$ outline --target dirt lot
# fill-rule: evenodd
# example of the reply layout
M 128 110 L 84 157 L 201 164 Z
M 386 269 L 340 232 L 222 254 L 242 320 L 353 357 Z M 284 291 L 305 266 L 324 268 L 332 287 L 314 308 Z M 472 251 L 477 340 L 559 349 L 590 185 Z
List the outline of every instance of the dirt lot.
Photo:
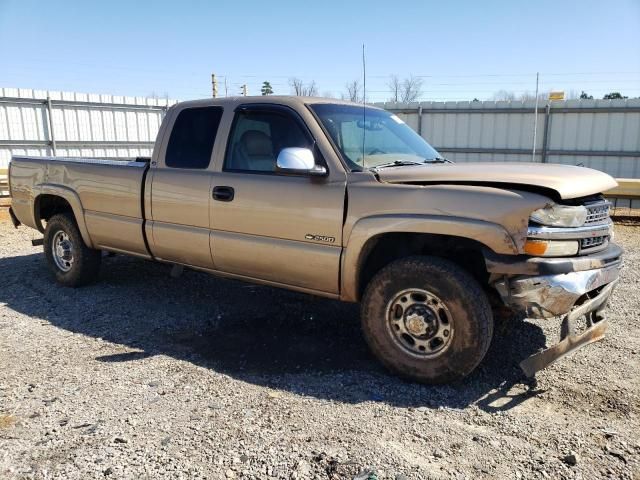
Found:
M 358 307 L 264 287 L 251 286 L 188 271 L 179 279 L 169 277 L 169 267 L 120 256 L 105 259 L 100 284 L 77 290 L 61 288 L 51 281 L 41 251 L 28 242 L 38 233 L 9 227 L 5 212 L 0 227 L 0 478 L 76 479 L 101 478 L 357 478 L 362 479 L 449 478 L 640 478 L 640 227 L 617 226 L 617 238 L 627 250 L 624 277 L 612 300 L 610 333 L 603 342 L 587 347 L 539 374 L 537 384 L 525 384 L 516 363 L 545 345 L 545 334 L 553 342 L 559 330 L 557 322 L 513 322 L 500 325 L 483 366 L 465 382 L 451 386 L 429 387 L 406 383 L 386 373 L 369 355 L 358 328 Z

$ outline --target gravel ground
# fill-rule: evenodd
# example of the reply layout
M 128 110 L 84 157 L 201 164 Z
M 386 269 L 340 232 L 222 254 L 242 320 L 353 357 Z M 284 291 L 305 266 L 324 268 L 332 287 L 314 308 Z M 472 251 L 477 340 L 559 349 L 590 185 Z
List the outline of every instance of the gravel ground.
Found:
M 524 382 L 517 365 L 523 357 L 556 340 L 558 322 L 507 322 L 499 325 L 491 348 L 482 366 L 464 382 L 450 386 L 430 387 L 407 383 L 386 373 L 368 353 L 358 327 L 358 307 L 265 287 L 252 286 L 191 271 L 174 280 L 167 266 L 121 256 L 106 259 L 99 284 L 76 290 L 58 287 L 49 276 L 40 247 L 29 244 L 38 232 L 10 227 L 4 211 L 0 228 L 0 478 L 74 479 L 107 478 L 320 478 L 324 479 L 483 478 L 640 478 L 640 315 L 640 227 L 617 225 L 617 239 L 627 249 L 625 274 L 609 309 L 611 326 L 606 340 L 585 348 L 538 374 L 537 384 Z

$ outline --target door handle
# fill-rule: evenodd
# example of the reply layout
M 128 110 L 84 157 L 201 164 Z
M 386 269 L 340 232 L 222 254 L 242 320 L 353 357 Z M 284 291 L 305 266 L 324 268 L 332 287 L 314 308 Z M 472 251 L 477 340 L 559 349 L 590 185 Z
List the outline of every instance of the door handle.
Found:
M 229 202 L 234 199 L 234 188 L 227 186 L 217 186 L 213 188 L 212 195 L 214 200 Z

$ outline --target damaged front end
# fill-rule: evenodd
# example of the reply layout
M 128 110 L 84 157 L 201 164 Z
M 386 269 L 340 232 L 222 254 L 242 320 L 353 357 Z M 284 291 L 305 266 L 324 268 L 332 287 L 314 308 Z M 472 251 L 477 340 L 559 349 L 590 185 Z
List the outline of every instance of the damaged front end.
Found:
M 562 320 L 560 342 L 549 348 L 527 358 L 520 363 L 520 366 L 527 377 L 533 377 L 539 371 L 573 351 L 603 338 L 608 325 L 603 313 L 609 297 L 618 281 L 617 279 L 602 288 L 596 295 L 570 311 Z M 581 333 L 576 333 L 576 323 L 583 315 L 586 320 L 586 329 Z
M 598 295 L 601 287 L 615 283 L 618 279 L 621 266 L 621 262 L 607 267 L 583 271 L 576 271 L 560 274 L 536 276 L 521 276 L 507 277 L 494 283 L 494 286 L 502 298 L 505 304 L 528 318 L 550 318 L 563 315 L 580 306 L 591 297 Z
M 603 338 L 607 327 L 607 322 L 603 311 L 612 292 L 618 282 L 621 263 L 604 269 L 544 276 L 506 279 L 494 283 L 505 304 L 529 318 L 546 318 L 562 316 L 560 342 L 545 350 L 529 357 L 521 362 L 520 366 L 526 375 L 530 377 L 571 352 Z M 577 323 L 583 316 L 586 320 L 586 329 L 580 333 L 576 332 Z
M 613 234 L 612 224 L 608 215 L 608 206 L 603 202 L 599 202 L 596 208 L 589 208 L 591 223 L 577 228 L 554 228 L 530 226 L 526 241 L 542 239 L 552 245 L 556 242 L 577 242 L 577 250 L 575 256 L 553 257 L 522 255 L 514 257 L 497 255 L 492 252 L 485 252 L 485 262 L 491 277 L 491 284 L 499 294 L 505 305 L 515 312 L 527 318 L 562 318 L 561 333 L 559 343 L 522 361 L 520 365 L 526 375 L 530 376 L 573 351 L 603 338 L 607 325 L 603 310 L 619 279 L 622 263 L 622 249 L 611 241 Z M 577 327 L 584 316 L 587 325 L 578 334 Z

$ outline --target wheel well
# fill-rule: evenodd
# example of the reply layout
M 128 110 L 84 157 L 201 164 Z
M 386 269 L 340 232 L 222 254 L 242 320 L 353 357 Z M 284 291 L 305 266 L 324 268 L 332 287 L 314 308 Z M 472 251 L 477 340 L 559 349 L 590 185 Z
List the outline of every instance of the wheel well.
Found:
M 48 221 L 53 215 L 61 213 L 69 212 L 73 214 L 73 211 L 71 206 L 67 200 L 57 195 L 44 194 L 37 197 L 35 205 L 35 216 L 37 224 L 40 225 L 41 220 Z
M 366 286 L 376 273 L 391 262 L 400 258 L 415 255 L 432 255 L 450 260 L 467 271 L 483 285 L 487 285 L 488 275 L 482 252 L 484 245 L 474 240 L 460 237 L 446 235 L 415 233 L 387 233 L 370 238 L 363 248 L 358 267 L 358 298 L 362 298 Z

